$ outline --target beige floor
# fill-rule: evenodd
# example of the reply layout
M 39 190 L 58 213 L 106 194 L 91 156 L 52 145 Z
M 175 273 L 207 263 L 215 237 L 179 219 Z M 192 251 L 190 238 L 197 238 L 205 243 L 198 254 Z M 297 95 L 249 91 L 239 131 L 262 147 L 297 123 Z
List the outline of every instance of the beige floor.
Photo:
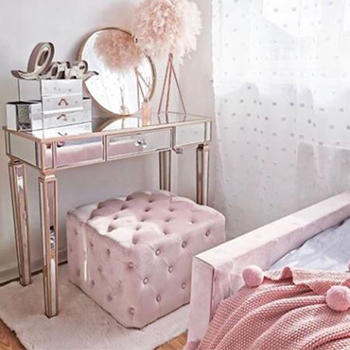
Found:
M 0 350 L 25 350 L 25 349 L 16 336 L 14 332 L 12 332 L 0 319 Z M 165 344 L 156 349 L 158 350 L 182 350 L 186 342 L 186 334 L 182 334 L 168 343 Z

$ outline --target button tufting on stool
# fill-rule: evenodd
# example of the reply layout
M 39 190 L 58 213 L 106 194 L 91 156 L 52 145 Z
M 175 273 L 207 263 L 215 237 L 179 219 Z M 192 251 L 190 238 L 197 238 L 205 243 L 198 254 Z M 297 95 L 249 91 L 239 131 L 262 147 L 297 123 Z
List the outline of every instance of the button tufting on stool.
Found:
M 191 280 L 192 256 L 225 242 L 224 217 L 214 209 L 205 206 L 201 206 L 186 198 L 175 196 L 165 191 L 156 192 L 137 192 L 127 197 L 106 200 L 99 203 L 82 206 L 67 213 L 68 268 L 70 281 L 80 288 L 98 304 L 126 327 L 140 328 L 189 302 Z

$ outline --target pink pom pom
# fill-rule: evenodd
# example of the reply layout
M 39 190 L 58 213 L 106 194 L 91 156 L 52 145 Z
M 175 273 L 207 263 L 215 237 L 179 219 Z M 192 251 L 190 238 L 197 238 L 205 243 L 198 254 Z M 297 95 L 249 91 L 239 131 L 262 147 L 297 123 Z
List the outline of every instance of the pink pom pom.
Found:
M 242 273 L 242 276 L 247 286 L 252 287 L 256 287 L 260 285 L 263 282 L 264 278 L 264 273 L 260 267 L 255 265 L 252 265 L 245 268 Z
M 345 311 L 349 309 L 350 307 L 350 290 L 348 287 L 344 286 L 332 286 L 328 291 L 326 295 L 326 302 L 329 307 L 330 308 L 335 311 Z

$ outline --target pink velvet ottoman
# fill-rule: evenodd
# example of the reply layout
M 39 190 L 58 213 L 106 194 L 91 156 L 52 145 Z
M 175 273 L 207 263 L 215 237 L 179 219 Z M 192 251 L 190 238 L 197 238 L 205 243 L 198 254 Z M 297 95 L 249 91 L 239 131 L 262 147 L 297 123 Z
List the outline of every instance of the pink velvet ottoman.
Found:
M 190 294 L 192 260 L 193 256 L 225 241 L 225 221 L 224 216 L 212 208 L 201 206 L 186 198 L 175 196 L 168 192 L 160 191 L 158 192 L 137 192 L 125 198 L 110 199 L 96 204 L 83 206 L 69 212 L 67 218 L 68 263 L 70 280 L 122 324 L 126 327 L 140 328 L 189 302 Z

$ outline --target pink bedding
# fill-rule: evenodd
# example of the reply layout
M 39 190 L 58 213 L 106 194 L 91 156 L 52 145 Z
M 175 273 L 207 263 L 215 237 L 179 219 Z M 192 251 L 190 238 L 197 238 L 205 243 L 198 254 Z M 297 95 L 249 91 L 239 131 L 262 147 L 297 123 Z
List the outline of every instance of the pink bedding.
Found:
M 292 269 L 287 267 L 282 270 L 265 272 L 265 278 L 263 284 L 256 288 L 243 287 L 239 292 L 220 303 L 206 335 L 199 346 L 200 350 L 276 350 L 289 349 L 293 350 L 324 349 L 350 349 L 350 310 L 341 312 L 335 311 L 328 307 L 325 300 L 325 294 L 329 288 L 335 285 L 343 285 L 350 288 L 350 273 L 323 272 Z

